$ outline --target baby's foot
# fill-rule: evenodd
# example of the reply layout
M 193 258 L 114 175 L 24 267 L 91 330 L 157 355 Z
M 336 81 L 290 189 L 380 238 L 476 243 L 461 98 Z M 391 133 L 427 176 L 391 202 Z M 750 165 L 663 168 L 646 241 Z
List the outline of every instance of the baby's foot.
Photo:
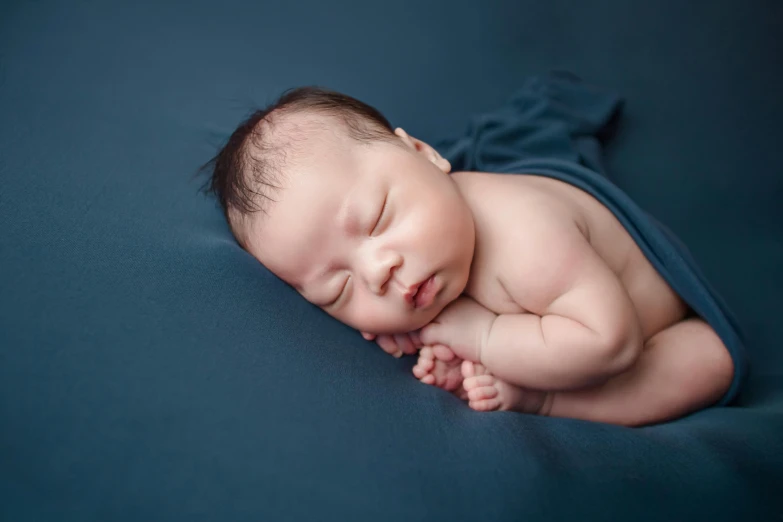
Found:
M 462 361 L 461 372 L 464 379 L 462 384 L 466 391 L 468 403 L 471 408 L 477 411 L 510 410 L 525 413 L 537 414 L 544 413 L 545 405 L 548 406 L 550 394 L 536 390 L 532 390 L 518 387 L 505 382 L 492 375 L 483 365 L 469 361 Z
M 414 375 L 423 383 L 436 386 L 450 392 L 454 392 L 461 398 L 465 398 L 462 386 L 463 377 L 461 370 L 462 359 L 460 359 L 449 349 L 444 346 L 431 347 L 427 346 L 421 349 L 417 363 L 413 369 Z

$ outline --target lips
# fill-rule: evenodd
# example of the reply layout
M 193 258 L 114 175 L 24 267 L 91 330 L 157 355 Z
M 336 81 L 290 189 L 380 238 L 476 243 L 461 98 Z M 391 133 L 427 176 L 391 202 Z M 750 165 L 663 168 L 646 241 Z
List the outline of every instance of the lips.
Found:
M 412 287 L 406 292 L 405 297 L 406 301 L 415 308 L 426 308 L 432 304 L 437 294 L 437 287 L 434 274 L 424 281 Z

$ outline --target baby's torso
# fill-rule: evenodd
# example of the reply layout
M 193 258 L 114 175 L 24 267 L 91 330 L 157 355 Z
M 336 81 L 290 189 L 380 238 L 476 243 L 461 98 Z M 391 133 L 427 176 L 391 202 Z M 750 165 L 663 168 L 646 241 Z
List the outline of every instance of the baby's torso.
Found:
M 622 282 L 635 306 L 646 339 L 682 318 L 686 311 L 686 306 L 644 256 L 636 243 L 612 213 L 589 194 L 569 184 L 548 177 L 529 175 L 506 175 L 465 172 L 452 174 L 473 211 L 476 223 L 476 252 L 466 293 L 484 306 L 497 313 L 520 313 L 525 311 L 522 305 L 514 301 L 499 282 L 500 256 L 514 256 L 523 249 L 533 249 L 542 256 L 556 255 L 547 249 L 547 244 L 536 231 L 543 217 L 553 212 L 574 222 L 595 250 Z M 533 270 L 524 277 L 535 278 Z M 518 266 L 522 272 L 531 268 Z

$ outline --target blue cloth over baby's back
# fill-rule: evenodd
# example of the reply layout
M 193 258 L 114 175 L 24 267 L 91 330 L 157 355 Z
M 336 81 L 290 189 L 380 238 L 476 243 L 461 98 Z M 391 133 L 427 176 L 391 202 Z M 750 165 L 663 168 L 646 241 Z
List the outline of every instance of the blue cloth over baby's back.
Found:
M 566 73 L 553 73 L 546 76 L 529 78 L 507 104 L 494 111 L 473 117 L 464 136 L 441 143 L 437 147 L 452 164 L 454 170 L 462 170 L 541 175 L 567 182 L 589 193 L 607 207 L 624 226 L 656 269 L 691 307 L 700 316 L 711 325 L 727 347 L 734 361 L 735 373 L 731 386 L 720 402 L 724 406 L 736 396 L 747 369 L 747 360 L 738 325 L 721 299 L 708 283 L 684 245 L 668 230 L 646 213 L 619 188 L 608 180 L 602 161 L 602 140 L 608 136 L 619 115 L 622 103 L 619 96 L 595 88 Z

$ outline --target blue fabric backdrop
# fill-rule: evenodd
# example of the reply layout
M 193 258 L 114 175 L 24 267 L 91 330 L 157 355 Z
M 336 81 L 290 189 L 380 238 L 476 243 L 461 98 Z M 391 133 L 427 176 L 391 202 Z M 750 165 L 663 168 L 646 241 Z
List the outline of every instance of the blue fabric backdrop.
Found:
M 779 315 L 783 307 L 783 217 L 780 211 L 783 115 L 779 2 L 498 1 L 296 2 L 205 1 L 107 2 L 42 0 L 37 2 L 4 1 L 0 14 L 0 520 L 176 520 L 681 520 L 769 520 L 783 513 L 777 490 L 783 478 L 783 355 Z M 411 359 L 394 360 L 296 296 L 235 244 L 215 204 L 198 193 L 193 174 L 254 104 L 263 105 L 289 86 L 320 83 L 372 103 L 415 136 L 431 141 L 461 133 L 471 116 L 501 106 L 529 75 L 564 68 L 624 96 L 627 108 L 608 150 L 606 169 L 632 198 L 682 238 L 746 332 L 751 373 L 734 406 L 708 410 L 678 422 L 641 430 L 509 414 L 476 414 L 445 392 L 419 384 L 410 376 Z

